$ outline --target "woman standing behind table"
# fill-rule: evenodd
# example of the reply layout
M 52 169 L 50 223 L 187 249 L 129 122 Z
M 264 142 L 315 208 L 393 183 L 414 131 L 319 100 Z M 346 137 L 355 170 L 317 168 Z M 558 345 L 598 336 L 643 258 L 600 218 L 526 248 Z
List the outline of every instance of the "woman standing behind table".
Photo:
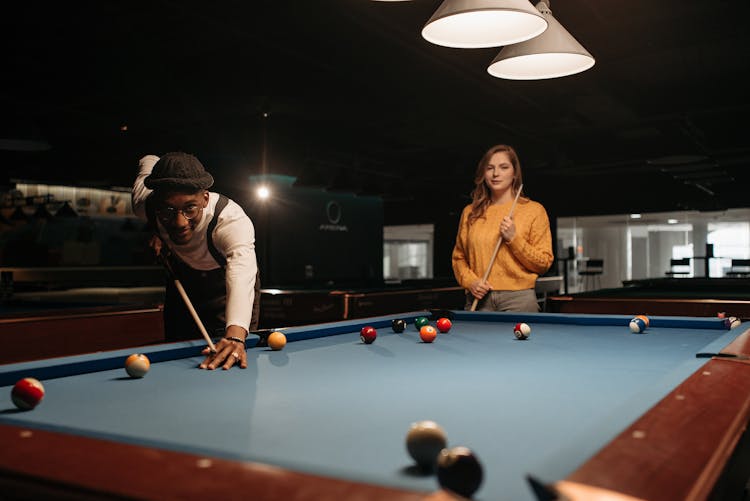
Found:
M 480 161 L 474 177 L 475 187 L 472 193 L 472 203 L 464 208 L 461 217 L 452 259 L 453 270 L 458 283 L 467 290 L 466 309 L 470 309 L 474 299 L 478 300 L 476 311 L 502 311 L 539 312 L 534 288 L 537 277 L 547 271 L 553 262 L 552 243 L 549 220 L 545 208 L 540 204 L 521 195 L 514 207 L 514 201 L 522 185 L 522 173 L 518 156 L 512 147 L 505 145 L 496 145 L 489 149 Z M 486 281 L 483 279 L 500 236 L 502 241 Z

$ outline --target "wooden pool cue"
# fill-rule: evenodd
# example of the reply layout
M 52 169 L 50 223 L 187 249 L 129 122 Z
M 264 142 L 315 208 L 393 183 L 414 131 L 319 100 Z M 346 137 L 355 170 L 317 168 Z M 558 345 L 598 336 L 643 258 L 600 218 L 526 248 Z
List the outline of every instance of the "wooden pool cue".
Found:
M 483 280 L 481 281 L 485 282 L 488 278 L 497 255 L 501 244 L 503 239 L 501 233 L 496 244 L 492 257 L 484 274 Z M 516 204 L 521 193 L 522 192 L 523 184 L 521 184 L 516 195 L 513 203 L 510 210 L 509 217 L 512 217 Z M 475 311 L 479 300 L 475 297 L 472 304 L 470 311 Z
M 200 319 L 179 279 L 178 279 L 166 257 L 162 255 L 160 251 L 157 257 L 166 269 L 168 274 L 173 281 L 186 306 L 207 343 L 211 353 L 216 353 L 217 351 L 201 320 Z

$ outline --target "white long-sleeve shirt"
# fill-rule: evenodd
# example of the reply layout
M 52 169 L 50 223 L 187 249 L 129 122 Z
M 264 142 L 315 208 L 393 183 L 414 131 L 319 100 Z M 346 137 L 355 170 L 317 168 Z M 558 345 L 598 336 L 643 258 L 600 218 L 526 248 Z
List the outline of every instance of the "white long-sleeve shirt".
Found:
M 257 268 L 254 227 L 250 219 L 239 205 L 230 199 L 226 206 L 219 215 L 212 237 L 215 248 L 226 257 L 226 326 L 237 325 L 248 331 L 251 319 Z M 216 205 L 219 199 L 219 194 L 209 191 L 209 200 L 200 221 L 196 226 L 190 241 L 183 245 L 173 242 L 160 222 L 156 221 L 160 236 L 173 252 L 188 265 L 197 270 L 212 270 L 220 267 L 209 251 L 206 235 L 208 224 L 213 219 Z M 139 169 L 132 191 L 132 202 L 134 214 L 143 219 L 147 219 L 145 206 L 147 197 L 154 191 L 145 187 L 144 180 L 150 174 L 159 157 L 152 155 L 146 155 L 139 162 Z

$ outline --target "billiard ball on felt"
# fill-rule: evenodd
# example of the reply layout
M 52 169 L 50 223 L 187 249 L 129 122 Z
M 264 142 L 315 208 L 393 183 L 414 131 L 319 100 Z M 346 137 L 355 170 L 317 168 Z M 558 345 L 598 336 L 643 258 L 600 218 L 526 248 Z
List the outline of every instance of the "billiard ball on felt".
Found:
M 438 330 L 442 333 L 446 333 L 451 329 L 452 325 L 451 320 L 447 318 L 443 317 L 438 319 L 436 325 Z
M 724 322 L 727 327 L 727 328 L 732 329 L 741 325 L 741 321 L 739 318 L 732 316 L 725 318 Z
M 525 323 L 517 323 L 514 328 L 514 334 L 516 338 L 520 340 L 524 340 L 528 338 L 531 332 L 531 329 L 529 325 Z
M 437 330 L 432 325 L 426 325 L 420 328 L 420 337 L 424 343 L 432 343 L 436 339 L 437 335 Z
M 403 333 L 405 330 L 407 325 L 405 320 L 401 319 L 395 319 L 393 320 L 392 321 L 392 330 L 397 333 Z
M 447 446 L 447 438 L 444 429 L 434 421 L 426 420 L 412 423 L 406 437 L 406 447 L 409 454 L 414 460 L 420 468 L 432 470 L 435 466 L 438 454 Z
M 414 324 L 416 328 L 418 331 L 424 326 L 429 324 L 429 320 L 425 317 L 424 316 L 420 316 L 415 319 Z
M 634 318 L 630 320 L 629 327 L 632 333 L 641 333 L 645 331 L 646 327 L 646 323 L 640 318 Z
M 446 489 L 466 498 L 470 498 L 477 491 L 483 480 L 483 470 L 480 462 L 473 452 L 468 447 L 455 447 L 448 449 L 444 449 L 438 454 L 437 461 L 437 475 L 439 483 L 442 488 Z
M 360 338 L 362 342 L 366 344 L 370 344 L 374 342 L 377 336 L 377 333 L 375 328 L 371 326 L 364 326 L 360 332 Z
M 125 362 L 125 369 L 128 375 L 133 378 L 142 378 L 150 370 L 150 361 L 146 355 L 137 353 L 129 355 Z
M 639 318 L 643 320 L 645 324 L 645 325 L 647 329 L 650 325 L 650 319 L 645 315 L 637 315 L 633 318 Z
M 286 336 L 282 332 L 276 331 L 269 334 L 267 341 L 268 346 L 274 351 L 278 351 L 284 348 L 287 342 Z
M 45 395 L 45 391 L 41 381 L 31 377 L 19 380 L 12 389 L 11 394 L 12 401 L 17 408 L 23 410 L 29 410 L 35 408 L 41 401 Z

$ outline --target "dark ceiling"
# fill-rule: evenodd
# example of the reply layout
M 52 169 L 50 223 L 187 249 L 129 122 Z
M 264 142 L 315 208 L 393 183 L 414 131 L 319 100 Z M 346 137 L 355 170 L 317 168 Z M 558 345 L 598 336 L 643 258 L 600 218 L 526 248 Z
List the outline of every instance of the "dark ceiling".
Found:
M 14 151 L 0 151 L 5 178 L 85 184 L 129 186 L 140 155 L 175 150 L 194 152 L 217 178 L 217 188 L 230 192 L 246 185 L 246 176 L 263 172 L 299 176 L 301 180 L 316 176 L 351 191 L 384 194 L 388 222 L 427 217 L 436 207 L 453 213 L 466 203 L 477 161 L 492 143 L 512 143 L 522 158 L 527 193 L 558 216 L 694 209 L 709 210 L 748 206 L 750 147 L 747 131 L 750 30 L 746 29 L 750 3 L 713 0 L 662 2 L 651 0 L 551 0 L 553 15 L 597 58 L 595 67 L 579 75 L 540 81 L 509 81 L 490 77 L 485 68 L 500 49 L 450 49 L 426 43 L 419 32 L 440 1 L 381 2 L 360 0 L 177 2 L 155 0 L 148 2 L 23 2 L 2 19 L 3 59 L 0 138 L 35 137 L 48 141 L 52 148 L 42 152 Z

